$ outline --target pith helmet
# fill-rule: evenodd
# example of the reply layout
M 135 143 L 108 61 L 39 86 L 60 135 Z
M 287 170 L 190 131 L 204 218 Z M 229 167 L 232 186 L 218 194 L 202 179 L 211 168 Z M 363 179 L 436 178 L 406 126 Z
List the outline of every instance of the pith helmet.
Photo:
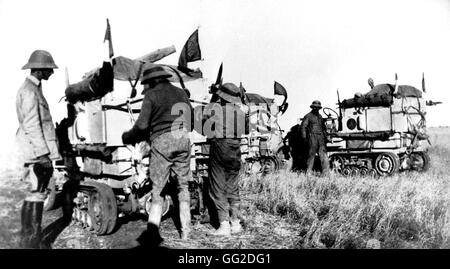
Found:
M 310 107 L 311 108 L 320 108 L 318 109 L 322 108 L 321 103 L 320 101 L 316 100 L 314 101 L 313 101 Z
M 168 78 L 172 76 L 172 75 L 165 70 L 162 66 L 153 66 L 148 68 L 143 71 L 143 77 L 141 83 L 142 84 L 146 84 L 151 80 L 158 78 Z
M 219 96 L 223 99 L 230 103 L 236 104 L 237 103 L 242 103 L 241 96 L 241 91 L 235 84 L 231 83 L 225 83 L 220 87 L 216 93 Z
M 28 69 L 42 69 L 44 68 L 57 69 L 58 67 L 55 63 L 50 53 L 44 50 L 35 50 L 31 55 L 29 59 L 27 64 L 22 67 L 23 70 Z

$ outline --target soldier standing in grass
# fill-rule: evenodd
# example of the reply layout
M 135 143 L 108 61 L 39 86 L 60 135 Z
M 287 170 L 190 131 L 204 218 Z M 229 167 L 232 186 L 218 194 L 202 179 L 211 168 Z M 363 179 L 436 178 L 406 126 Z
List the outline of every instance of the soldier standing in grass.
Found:
M 329 174 L 329 162 L 326 151 L 326 129 L 325 122 L 319 112 L 322 107 L 320 101 L 315 100 L 310 107 L 313 110 L 303 117 L 303 120 L 300 127 L 302 139 L 308 142 L 307 172 L 308 174 L 312 173 L 316 154 L 317 152 L 321 161 L 322 174 Z
M 160 66 L 155 66 L 144 70 L 142 82 L 144 86 L 144 98 L 139 116 L 131 130 L 123 133 L 122 138 L 124 144 L 135 144 L 142 141 L 150 141 L 150 153 L 149 176 L 152 182 L 151 196 L 152 201 L 149 213 L 147 231 L 138 239 L 142 247 L 157 247 L 163 240 L 160 236 L 159 229 L 162 213 L 163 198 L 160 194 L 171 176 L 177 184 L 181 230 L 180 237 L 184 240 L 188 239 L 190 228 L 190 195 L 188 189 L 188 183 L 192 177 L 190 168 L 191 148 L 189 134 L 193 110 L 185 91 L 171 84 L 167 79 L 172 76 Z M 181 117 L 171 111 L 176 107 L 180 107 L 186 109 Z
M 48 104 L 42 92 L 42 80 L 48 80 L 57 67 L 50 53 L 43 50 L 36 50 L 31 55 L 28 62 L 22 69 L 31 69 L 30 75 L 26 79 L 17 93 L 16 100 L 16 110 L 19 123 L 19 127 L 16 135 L 16 139 L 21 151 L 25 170 L 24 171 L 23 179 L 30 182 L 32 186 L 31 192 L 28 193 L 23 204 L 21 214 L 21 224 L 22 224 L 20 245 L 24 248 L 42 248 L 41 241 L 42 237 L 41 224 L 44 204 L 47 194 L 47 188 L 53 173 L 53 165 L 52 161 L 61 159 L 58 149 L 56 134 Z
M 237 86 L 231 83 L 225 83 L 223 86 L 219 87 L 213 96 L 210 103 L 205 109 L 205 114 L 210 116 L 206 122 L 204 128 L 213 127 L 205 132 L 210 144 L 209 159 L 210 157 L 209 172 L 208 193 L 213 205 L 213 210 L 217 211 L 209 213 L 217 216 L 220 226 L 215 230 L 211 232 L 211 235 L 220 236 L 228 236 L 232 233 L 239 233 L 242 229 L 239 218 L 240 214 L 239 173 L 241 166 L 241 156 L 240 143 L 242 134 L 244 134 L 247 128 L 245 113 L 242 108 L 241 91 Z

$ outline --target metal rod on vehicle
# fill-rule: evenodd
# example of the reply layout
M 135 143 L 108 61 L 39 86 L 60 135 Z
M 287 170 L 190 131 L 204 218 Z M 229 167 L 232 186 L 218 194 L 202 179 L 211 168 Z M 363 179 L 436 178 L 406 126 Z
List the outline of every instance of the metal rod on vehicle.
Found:
M 193 99 L 189 99 L 189 101 L 195 103 L 204 105 L 208 105 L 210 103 L 195 100 Z

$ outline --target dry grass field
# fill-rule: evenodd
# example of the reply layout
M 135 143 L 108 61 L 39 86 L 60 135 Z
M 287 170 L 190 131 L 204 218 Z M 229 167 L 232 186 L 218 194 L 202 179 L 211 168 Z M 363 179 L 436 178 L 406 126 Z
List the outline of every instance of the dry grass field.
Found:
M 170 218 L 162 222 L 161 230 L 165 246 L 171 248 L 228 248 L 232 249 L 243 248 L 262 249 L 293 248 L 450 248 L 450 173 L 448 167 L 450 163 L 450 128 L 430 128 L 430 132 L 432 145 L 429 150 L 431 157 L 431 169 L 425 173 L 407 172 L 386 178 L 347 178 L 337 175 L 327 178 L 299 175 L 285 171 L 264 177 L 250 177 L 242 179 L 242 209 L 244 232 L 231 238 L 213 238 L 208 236 L 209 224 L 195 223 L 190 242 L 180 241 L 173 222 Z M 121 225 L 113 234 L 105 236 L 94 236 L 73 222 L 58 235 L 52 248 L 85 248 L 90 249 L 129 248 L 137 237 L 145 230 L 145 219 L 121 221 Z M 17 248 L 20 225 L 20 207 L 25 194 L 26 184 L 20 181 L 16 172 L 11 169 L 4 169 L 0 182 L 0 248 Z M 48 227 L 61 216 L 60 208 L 44 214 L 43 227 Z
M 257 209 L 283 217 L 300 224 L 298 247 L 305 248 L 450 248 L 450 174 L 448 166 L 450 162 L 450 128 L 434 128 L 430 130 L 432 147 L 428 150 L 431 156 L 432 166 L 426 173 L 406 172 L 387 178 L 371 178 L 343 177 L 339 175 L 333 175 L 329 178 L 300 176 L 289 172 L 283 172 L 262 178 L 253 177 L 243 180 L 243 189 L 254 190 L 254 199 Z

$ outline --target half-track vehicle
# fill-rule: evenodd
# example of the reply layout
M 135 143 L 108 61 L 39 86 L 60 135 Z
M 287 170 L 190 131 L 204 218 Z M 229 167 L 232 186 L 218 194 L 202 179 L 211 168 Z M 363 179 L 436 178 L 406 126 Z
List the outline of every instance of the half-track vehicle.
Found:
M 136 86 L 142 78 L 142 71 L 161 59 L 175 52 L 175 47 L 171 46 L 154 51 L 136 59 L 119 56 L 104 61 L 102 66 L 87 73 L 80 82 L 72 84 L 66 81 L 67 87 L 65 92 L 68 110 L 67 117 L 57 124 L 56 130 L 62 155 L 64 160 L 57 163 L 55 176 L 56 180 L 52 181 L 51 192 L 46 202 L 46 209 L 51 209 L 55 201 L 55 193 L 61 192 L 64 202 L 73 205 L 72 218 L 86 228 L 99 235 L 109 234 L 117 228 L 118 218 L 134 214 L 148 214 L 151 203 L 151 180 L 148 176 L 149 156 L 149 146 L 147 142 L 142 142 L 135 145 L 123 145 L 121 134 L 132 127 L 140 112 L 143 96 L 138 94 Z M 193 70 L 185 67 L 157 64 L 173 75 L 168 80 L 179 84 L 186 90 L 184 82 L 203 78 L 200 69 Z M 191 210 L 194 214 L 199 211 L 201 194 L 197 175 L 188 183 L 191 196 Z M 176 188 L 170 180 L 163 192 L 164 200 L 163 215 L 167 214 L 176 200 Z M 129 82 L 131 87 L 117 87 L 120 81 Z M 191 166 L 195 172 L 195 158 Z
M 242 102 L 248 109 L 247 113 L 248 129 L 246 133 L 241 136 L 241 157 L 242 163 L 241 174 L 245 175 L 258 174 L 266 174 L 274 172 L 283 167 L 289 158 L 289 150 L 283 138 L 283 131 L 278 123 L 278 117 L 284 114 L 288 107 L 287 98 L 287 91 L 281 84 L 275 81 L 274 84 L 274 94 L 284 96 L 283 102 L 279 107 L 275 102 L 275 98 L 268 98 L 255 93 L 247 93 L 244 87 L 240 84 Z M 197 168 L 206 178 L 208 167 L 209 145 L 206 139 L 195 143 Z M 223 63 L 219 69 L 216 81 L 210 88 L 210 93 L 213 93 L 215 89 L 221 86 Z
M 357 93 L 354 97 L 342 101 L 338 100 L 338 112 L 330 108 L 324 108 L 323 112 L 327 115 L 326 123 L 329 136 L 327 146 L 328 155 L 330 160 L 330 168 L 346 176 L 364 176 L 368 175 L 389 176 L 401 171 L 409 170 L 426 171 L 430 166 L 430 158 L 427 152 L 428 138 L 426 131 L 426 107 L 428 103 L 423 97 L 423 92 L 412 86 L 394 84 L 380 84 L 375 86 L 366 94 Z

